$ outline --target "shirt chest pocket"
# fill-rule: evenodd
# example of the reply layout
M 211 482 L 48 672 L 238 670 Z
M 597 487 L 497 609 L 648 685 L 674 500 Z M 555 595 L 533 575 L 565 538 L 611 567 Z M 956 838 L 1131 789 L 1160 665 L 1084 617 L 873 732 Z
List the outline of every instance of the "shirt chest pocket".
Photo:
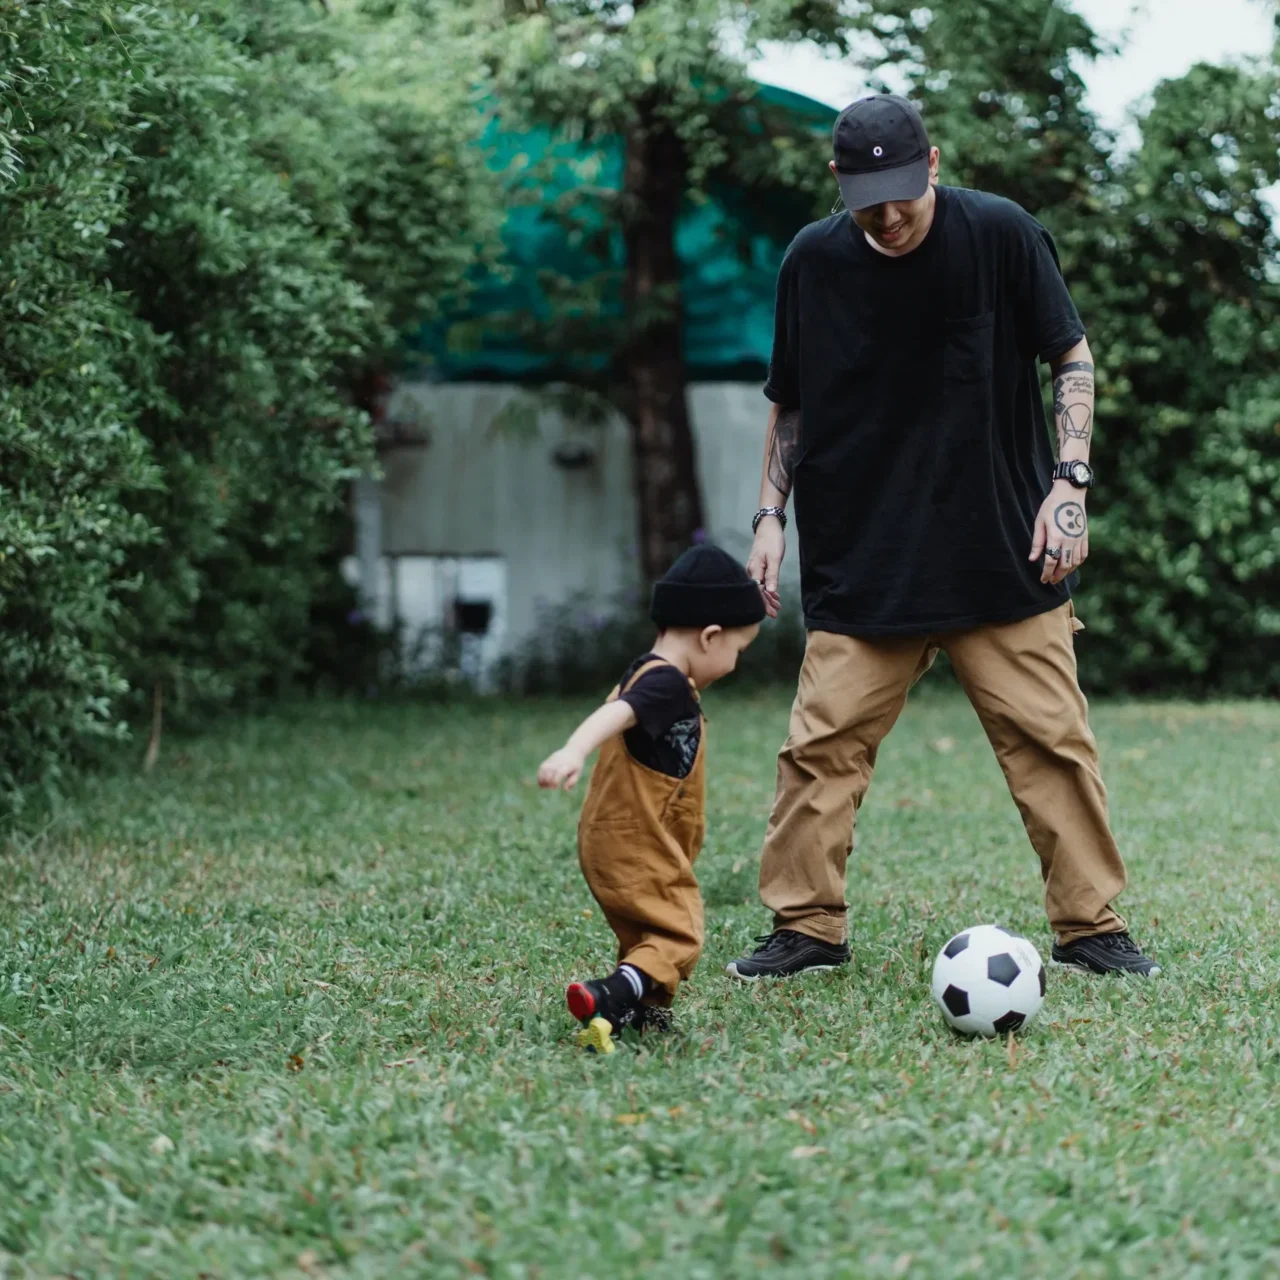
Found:
M 945 319 L 944 324 L 943 374 L 946 383 L 959 384 L 989 383 L 993 370 L 994 312 L 967 318 Z

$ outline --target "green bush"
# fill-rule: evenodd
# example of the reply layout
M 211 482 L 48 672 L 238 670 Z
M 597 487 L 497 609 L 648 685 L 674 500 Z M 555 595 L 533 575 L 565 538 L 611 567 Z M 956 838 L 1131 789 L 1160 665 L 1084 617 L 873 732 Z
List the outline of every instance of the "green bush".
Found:
M 163 481 L 137 423 L 154 387 L 133 375 L 154 360 L 163 343 L 135 318 L 129 299 L 111 287 L 106 276 L 113 227 L 123 218 L 128 199 L 120 160 L 131 126 L 128 52 L 117 42 L 100 40 L 101 23 L 79 7 L 18 3 L 0 7 L 0 44 L 13 71 L 1 85 L 0 121 L 10 135 L 0 176 L 0 557 L 0 811 L 23 783 L 56 779 L 62 765 L 97 744 L 120 737 L 119 698 L 126 690 L 118 635 L 138 587 L 127 560 L 159 537 L 139 506 Z
M 342 395 L 332 373 L 354 354 L 383 341 L 373 308 L 293 194 L 291 173 L 270 167 L 262 153 L 274 125 L 274 102 L 262 66 L 209 25 L 172 22 L 133 44 L 134 117 L 141 126 L 128 164 L 127 215 L 117 226 L 108 268 L 113 285 L 129 292 L 140 319 L 166 343 L 151 373 L 158 391 L 138 418 L 166 484 L 140 504 L 150 523 L 164 531 L 164 539 L 135 552 L 130 564 L 141 580 L 125 636 L 125 671 L 131 685 L 147 693 L 158 680 L 197 707 L 286 680 L 298 670 L 323 545 L 320 535 L 353 467 L 369 454 L 367 425 Z
M 1078 592 L 1089 635 L 1080 648 L 1083 677 L 1091 691 L 1280 694 L 1280 250 L 1262 192 L 1280 179 L 1274 105 L 1278 87 L 1274 68 L 1194 66 L 1184 77 L 1160 84 L 1142 121 L 1141 146 L 1118 157 L 1086 108 L 1078 67 L 1098 50 L 1086 21 L 1057 0 L 958 0 L 930 8 L 909 0 L 873 0 L 855 19 L 869 39 L 868 62 L 895 62 L 922 103 L 946 182 L 988 189 L 1018 201 L 1051 228 L 1099 365 L 1094 456 L 1100 484 L 1089 500 L 1092 551 Z
M 397 334 L 411 316 L 432 313 L 481 251 L 497 209 L 474 138 L 484 121 L 468 98 L 471 81 L 451 64 L 460 47 L 413 15 L 348 7 L 336 16 L 291 0 L 270 7 L 230 0 L 158 6 L 10 0 L 0 7 L 0 49 L 21 74 L 0 82 L 0 702 L 0 808 L 13 806 L 30 783 L 54 784 L 66 763 L 123 734 L 122 719 L 163 689 L 168 713 L 189 716 L 301 677 L 315 651 L 312 626 L 332 608 L 335 521 L 348 477 L 372 461 L 372 392 L 395 357 Z
M 1143 123 L 1142 146 L 1117 167 L 1111 197 L 1088 242 L 1074 247 L 1071 267 L 1086 283 L 1080 294 L 1100 369 L 1096 457 L 1102 483 L 1091 501 L 1092 551 L 1080 600 L 1091 632 L 1086 673 L 1098 689 L 1280 695 L 1280 308 L 1276 235 L 1260 192 L 1280 178 L 1271 108 L 1277 87 L 1273 75 L 1200 65 L 1182 79 L 1162 85 Z

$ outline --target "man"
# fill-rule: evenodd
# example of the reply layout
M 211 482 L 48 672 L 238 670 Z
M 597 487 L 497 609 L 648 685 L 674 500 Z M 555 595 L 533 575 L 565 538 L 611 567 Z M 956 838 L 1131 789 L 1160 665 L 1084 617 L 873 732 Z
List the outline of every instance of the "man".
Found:
M 1086 508 L 1094 398 L 1094 362 L 1047 231 L 1015 203 L 988 194 L 937 186 L 939 157 L 915 108 L 903 98 L 881 94 L 851 104 L 835 123 L 833 171 L 848 211 L 808 226 L 794 239 L 779 273 L 773 357 L 765 393 L 773 403 L 750 570 L 776 617 L 788 498 L 794 490 L 807 644 L 762 857 L 759 894 L 774 916 L 772 935 L 727 970 L 745 981 L 835 967 L 848 961 L 844 875 L 858 808 L 869 784 L 879 745 L 938 651 L 945 651 L 992 744 L 1041 863 L 1055 964 L 1095 973 L 1158 974 L 1110 904 L 1127 880 L 1110 828 L 1095 745 L 1077 678 L 1072 636 L 1078 629 L 1067 581 L 1090 552 Z M 1036 357 L 1051 365 L 1059 462 L 1054 466 L 1037 374 Z

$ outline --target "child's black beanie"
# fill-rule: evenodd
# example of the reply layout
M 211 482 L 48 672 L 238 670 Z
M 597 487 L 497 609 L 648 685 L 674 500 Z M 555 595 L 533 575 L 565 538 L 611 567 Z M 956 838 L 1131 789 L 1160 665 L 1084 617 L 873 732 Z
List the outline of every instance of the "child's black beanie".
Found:
M 766 612 L 759 586 L 751 580 L 740 563 L 725 551 L 711 544 L 700 544 L 685 551 L 653 588 L 650 617 L 660 628 L 721 626 L 726 628 L 747 626 L 763 621 Z

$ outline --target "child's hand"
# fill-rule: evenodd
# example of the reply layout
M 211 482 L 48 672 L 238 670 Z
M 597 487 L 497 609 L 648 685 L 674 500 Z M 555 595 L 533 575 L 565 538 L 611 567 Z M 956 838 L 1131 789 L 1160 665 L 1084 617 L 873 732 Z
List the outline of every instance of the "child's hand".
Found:
M 581 775 L 585 762 L 584 756 L 565 748 L 552 753 L 541 765 L 538 772 L 538 785 L 545 789 L 562 789 L 567 791 L 575 785 Z

